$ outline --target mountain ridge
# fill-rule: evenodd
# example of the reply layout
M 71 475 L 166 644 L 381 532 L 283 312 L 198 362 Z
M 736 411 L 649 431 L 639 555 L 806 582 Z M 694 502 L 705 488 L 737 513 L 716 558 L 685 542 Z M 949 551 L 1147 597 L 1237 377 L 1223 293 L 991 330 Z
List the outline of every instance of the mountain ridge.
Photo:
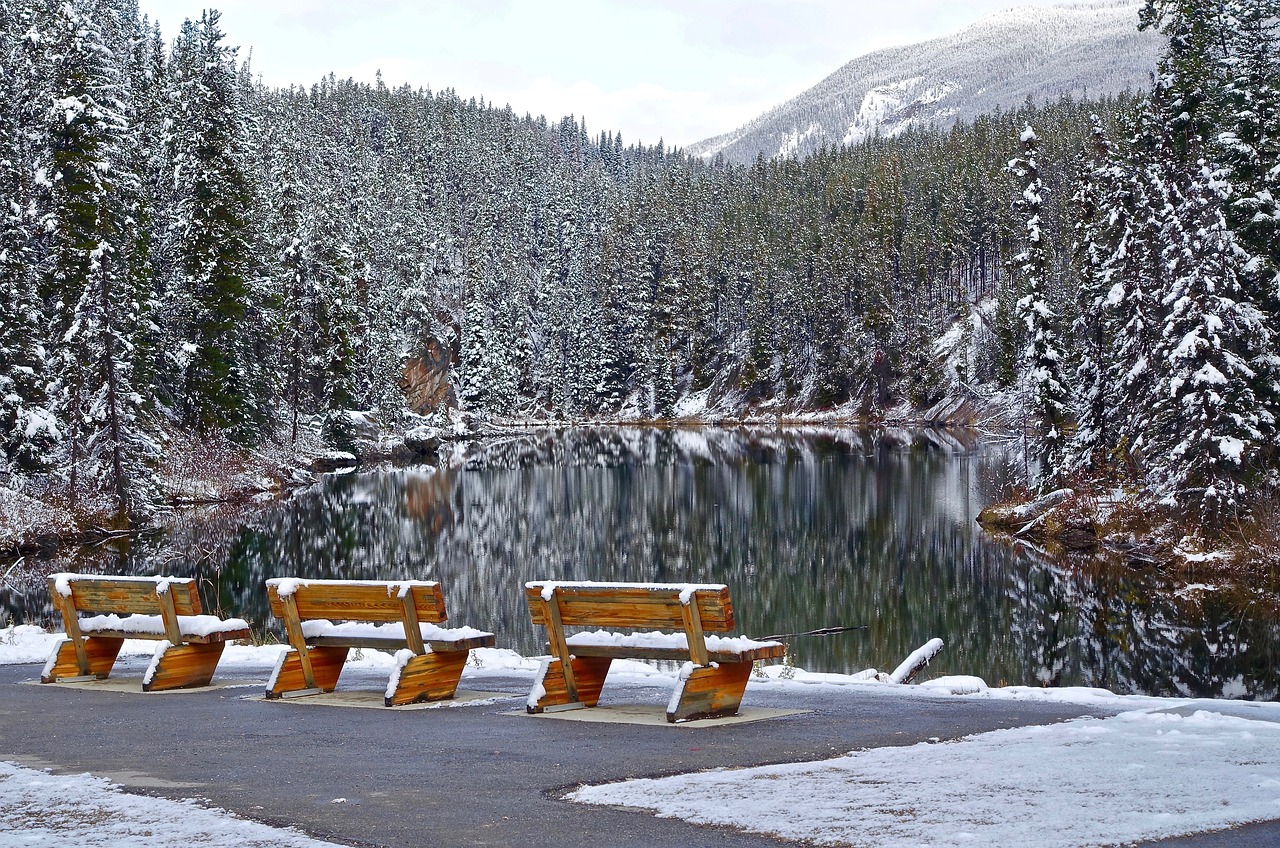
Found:
M 687 154 L 708 158 L 720 155 L 730 162 L 750 163 L 760 156 L 806 156 L 822 147 L 853 144 L 875 136 L 896 136 L 910 127 L 936 126 L 945 130 L 957 122 L 1021 105 L 1029 97 L 1038 103 L 1065 95 L 1076 97 L 1108 95 L 1146 87 L 1166 41 L 1159 33 L 1137 30 L 1138 3 L 1125 0 L 1044 7 L 1012 7 L 993 14 L 953 34 L 917 44 L 883 49 L 855 58 L 812 87 L 734 130 L 687 146 Z

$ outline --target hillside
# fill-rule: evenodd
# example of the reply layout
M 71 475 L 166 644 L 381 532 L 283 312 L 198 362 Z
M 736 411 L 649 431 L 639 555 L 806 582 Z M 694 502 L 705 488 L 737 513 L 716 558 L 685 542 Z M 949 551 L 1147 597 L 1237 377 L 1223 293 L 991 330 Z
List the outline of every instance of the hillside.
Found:
M 1145 88 L 1165 42 L 1162 34 L 1137 31 L 1137 4 L 1128 1 L 1043 7 L 1019 7 L 998 12 L 953 35 L 910 46 L 882 50 L 852 60 L 816 86 L 732 132 L 693 144 L 686 152 L 708 158 L 720 153 L 728 161 L 747 164 L 761 154 L 768 157 L 810 154 L 825 145 L 852 144 L 875 135 L 894 137 L 910 126 L 947 128 L 957 122 L 1022 105 L 1028 97 L 1039 103 L 1067 94 L 1083 98 Z

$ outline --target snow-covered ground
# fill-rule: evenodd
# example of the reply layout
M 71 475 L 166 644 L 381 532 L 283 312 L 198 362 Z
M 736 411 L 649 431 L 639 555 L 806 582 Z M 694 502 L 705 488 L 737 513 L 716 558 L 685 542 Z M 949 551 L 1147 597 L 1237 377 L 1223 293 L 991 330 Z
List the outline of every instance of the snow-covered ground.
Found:
M 1041 848 L 1082 848 L 1169 837 L 1280 817 L 1280 724 L 1190 709 L 1186 715 L 1165 711 L 1130 711 L 1108 719 L 1080 719 L 1060 724 L 995 731 L 948 742 L 866 750 L 823 762 L 716 771 L 579 788 L 568 797 L 579 802 L 643 808 L 696 823 L 724 825 L 819 844 L 852 844 L 889 848 L 1035 844 Z
M 224 810 L 203 806 L 191 800 L 177 801 L 125 793 L 110 781 L 87 774 L 60 776 L 0 761 L 0 844 L 14 848 L 29 846 L 33 848 L 186 848 L 198 845 L 204 848 L 322 848 L 334 844 L 314 840 L 297 831 L 276 828 L 239 818 Z
M 880 682 L 868 675 L 819 674 L 774 665 L 752 681 L 752 690 L 864 690 L 910 697 L 1054 701 L 1120 713 L 1112 717 L 990 732 L 952 741 L 858 751 L 828 761 L 707 772 L 581 788 L 568 797 L 577 802 L 635 807 L 699 823 L 712 823 L 821 844 L 857 844 L 879 848 L 1038 844 L 1042 848 L 1080 848 L 1168 837 L 1280 817 L 1280 704 L 1123 696 L 1099 689 L 991 688 L 977 677 L 944 677 L 909 686 Z M 7 844 L 5 828 L 20 820 L 21 845 L 128 845 L 150 830 L 146 845 L 190 844 L 201 827 L 215 835 L 197 837 L 208 845 L 320 845 L 293 832 L 272 830 L 205 807 L 195 818 L 157 812 L 167 801 L 126 795 L 94 776 L 60 777 L 0 763 L 0 843 Z M 0 664 L 43 662 L 60 636 L 27 625 L 0 629 Z M 478 649 L 463 679 L 463 688 L 476 688 L 487 677 L 533 676 L 539 662 L 502 649 Z M 221 673 L 238 676 L 259 671 L 264 679 L 284 646 L 231 645 L 220 666 Z M 610 676 L 620 684 L 651 684 L 679 673 L 636 662 L 617 662 Z M 370 650 L 347 663 L 355 674 L 391 673 L 394 657 Z M 126 641 L 122 656 L 147 656 L 155 649 L 154 641 Z M 47 830 L 56 821 L 57 839 Z

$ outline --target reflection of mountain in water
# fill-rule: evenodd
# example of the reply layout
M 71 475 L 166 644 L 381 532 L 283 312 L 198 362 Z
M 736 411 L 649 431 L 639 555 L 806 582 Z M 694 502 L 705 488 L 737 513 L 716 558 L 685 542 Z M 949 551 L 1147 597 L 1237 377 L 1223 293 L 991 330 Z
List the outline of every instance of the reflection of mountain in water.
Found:
M 987 541 L 974 522 L 992 480 L 1004 478 L 1005 455 L 935 432 L 643 430 L 609 429 L 534 433 L 461 449 L 444 467 L 336 476 L 244 527 L 234 520 L 193 520 L 166 541 L 145 543 L 124 554 L 99 555 L 104 569 L 155 573 L 160 556 L 177 556 L 164 570 L 205 577 L 208 599 L 261 625 L 269 620 L 261 583 L 269 576 L 441 579 L 454 622 L 493 629 L 501 644 L 531 655 L 542 651 L 541 635 L 530 626 L 520 586 L 532 579 L 725 582 L 731 586 L 740 632 L 755 636 L 865 623 L 867 630 L 794 642 L 796 664 L 815 670 L 851 671 L 892 665 L 933 635 L 948 643 L 935 667 L 939 672 L 979 674 L 991 682 L 1104 685 L 1119 691 L 1275 697 L 1277 627 L 1239 614 L 1224 591 L 1175 594 L 1159 577 L 1094 564 L 1070 568 Z M 40 586 L 0 598 L 20 615 L 49 610 Z

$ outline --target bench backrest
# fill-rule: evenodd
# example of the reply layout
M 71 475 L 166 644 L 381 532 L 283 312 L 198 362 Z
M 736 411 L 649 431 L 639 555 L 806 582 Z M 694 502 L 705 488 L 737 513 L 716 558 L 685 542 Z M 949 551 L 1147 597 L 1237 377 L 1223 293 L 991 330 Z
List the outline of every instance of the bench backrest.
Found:
M 196 579 L 188 578 L 162 577 L 124 577 L 61 573 L 49 576 L 49 595 L 56 600 L 70 598 L 73 610 L 121 614 L 156 614 L 162 610 L 159 590 L 163 588 L 173 601 L 176 615 L 197 615 L 202 614 Z
M 720 584 L 612 584 L 547 581 L 526 584 L 526 596 L 533 624 L 547 626 L 545 597 L 550 593 L 557 604 L 561 626 L 681 630 L 686 628 L 690 606 L 696 605 L 702 631 L 723 632 L 734 629 L 734 620 L 728 587 Z
M 440 584 L 434 581 L 369 581 L 313 580 L 290 578 L 274 578 L 266 581 L 272 613 L 279 619 L 286 620 L 285 597 L 292 597 L 299 620 L 330 619 L 371 622 L 404 622 L 409 599 L 416 621 L 439 624 L 447 619 L 444 599 Z

